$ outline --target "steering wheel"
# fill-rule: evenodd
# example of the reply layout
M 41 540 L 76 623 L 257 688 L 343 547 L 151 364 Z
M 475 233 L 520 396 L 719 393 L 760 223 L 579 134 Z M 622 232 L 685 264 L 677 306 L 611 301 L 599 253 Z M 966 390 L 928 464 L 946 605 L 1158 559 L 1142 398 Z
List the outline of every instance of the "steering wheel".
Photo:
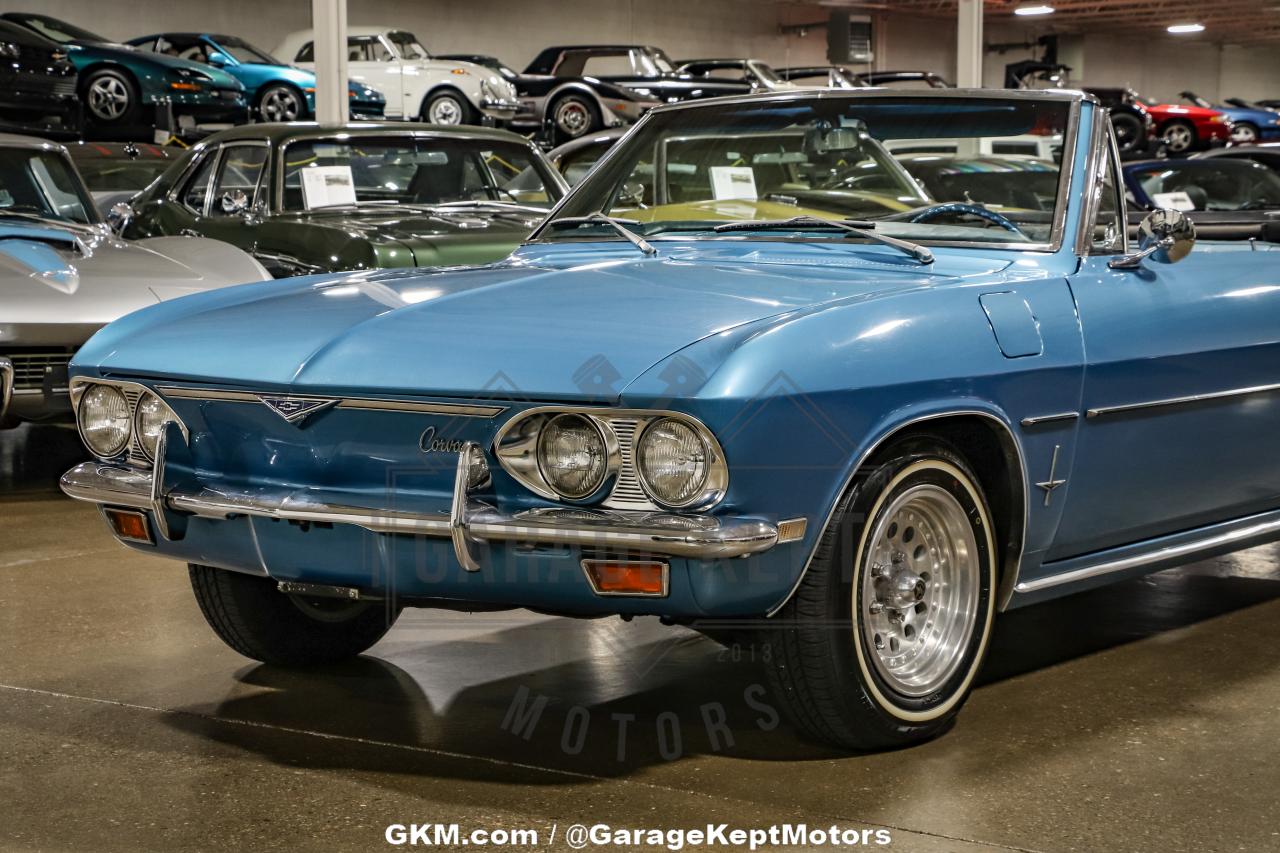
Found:
M 914 223 L 926 222 L 938 217 L 953 214 L 961 214 L 970 215 L 983 219 L 1021 236 L 1028 236 L 1014 222 L 1001 214 L 980 205 L 960 202 L 950 202 L 932 205 L 911 215 L 906 221 Z

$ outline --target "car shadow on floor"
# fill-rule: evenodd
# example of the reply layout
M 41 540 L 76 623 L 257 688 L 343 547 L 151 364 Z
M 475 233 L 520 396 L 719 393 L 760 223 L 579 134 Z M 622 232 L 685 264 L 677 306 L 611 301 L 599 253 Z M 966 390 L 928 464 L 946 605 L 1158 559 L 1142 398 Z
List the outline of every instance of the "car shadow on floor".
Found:
M 483 636 L 482 641 L 430 644 L 419 660 L 411 653 L 397 665 L 369 655 L 344 665 L 302 672 L 252 665 L 240 671 L 230 696 L 211 716 L 202 712 L 170 716 L 170 724 L 283 764 L 547 785 L 633 775 L 644 768 L 694 756 L 720 755 L 753 761 L 811 761 L 851 756 L 804 740 L 782 720 L 748 649 L 734 653 L 689 632 L 627 648 L 610 637 L 617 620 L 546 620 Z M 1277 663 L 1266 655 L 1239 655 L 1204 672 L 1203 641 L 1231 642 L 1230 627 L 1206 622 L 1280 600 L 1280 584 L 1267 571 L 1256 577 L 1226 575 L 1217 560 L 1118 584 L 1002 615 L 977 693 L 1000 689 L 1001 682 L 1088 658 L 1161 634 L 1160 660 L 1185 675 L 1177 686 L 1179 703 L 1270 673 Z M 485 679 L 484 672 L 500 673 L 512 650 L 534 648 L 550 641 L 594 650 L 582 658 Z M 429 698 L 434 677 L 464 668 L 472 675 L 465 687 L 446 697 Z M 1027 728 L 1044 707 L 1005 708 L 1003 717 Z M 1120 656 L 1098 667 L 1151 666 L 1140 654 L 1130 661 Z M 1088 731 L 1109 725 L 1105 695 Z M 313 734 L 330 738 L 327 746 L 317 750 Z

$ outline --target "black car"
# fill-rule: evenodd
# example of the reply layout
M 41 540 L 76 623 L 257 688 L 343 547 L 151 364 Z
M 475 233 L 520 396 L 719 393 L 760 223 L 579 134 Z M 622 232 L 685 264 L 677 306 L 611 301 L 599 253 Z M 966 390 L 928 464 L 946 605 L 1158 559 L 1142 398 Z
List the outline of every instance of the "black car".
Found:
M 822 66 L 800 66 L 775 69 L 779 76 L 783 79 L 801 86 L 842 89 L 855 89 L 866 88 L 870 86 L 863 78 L 843 65 L 824 65 Z
M 1108 109 L 1114 129 L 1118 148 L 1122 156 L 1141 156 L 1156 146 L 1156 133 L 1155 120 L 1134 90 L 1123 87 L 1085 87 L 1085 91 L 1097 98 L 1102 105 Z
M 702 81 L 733 82 L 744 83 L 757 92 L 795 88 L 799 85 L 791 83 L 779 75 L 777 71 L 761 60 L 753 59 L 721 58 L 717 59 L 696 59 L 684 60 L 677 69 L 678 74 Z
M 79 128 L 81 114 L 76 92 L 77 71 L 62 46 L 13 23 L 0 20 L 0 125 L 11 129 L 76 132 Z
M 496 71 L 515 86 L 520 102 L 520 110 L 507 124 L 512 129 L 525 132 L 545 131 L 551 144 L 559 144 L 603 128 L 627 126 L 660 102 L 651 96 L 595 77 L 518 73 L 494 56 L 479 54 L 452 54 L 435 57 L 439 59 L 470 62 Z
M 678 73 L 674 63 L 661 49 L 642 45 L 579 45 L 548 47 L 541 51 L 523 72 L 522 77 L 588 80 L 623 88 L 641 98 L 665 103 L 752 92 L 752 86 L 745 82 L 696 78 Z M 601 113 L 595 112 L 585 117 L 580 131 L 570 135 L 577 136 L 608 126 L 601 120 Z M 553 110 L 552 114 L 558 129 L 561 123 L 559 114 Z
M 868 85 L 875 87 L 908 88 L 951 88 L 951 84 L 939 74 L 929 71 L 903 70 L 865 72 L 858 76 Z

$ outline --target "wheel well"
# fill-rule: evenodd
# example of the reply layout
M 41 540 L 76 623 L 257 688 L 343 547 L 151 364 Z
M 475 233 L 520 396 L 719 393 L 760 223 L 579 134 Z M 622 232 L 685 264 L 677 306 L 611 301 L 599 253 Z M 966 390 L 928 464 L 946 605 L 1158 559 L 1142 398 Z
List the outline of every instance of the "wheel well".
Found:
M 1175 125 L 1181 125 L 1190 129 L 1193 135 L 1198 135 L 1194 123 L 1188 120 L 1179 118 L 1175 118 L 1167 120 L 1158 127 L 1158 132 L 1162 134 L 1167 129 Z
M 109 70 L 119 74 L 124 77 L 134 86 L 137 93 L 141 96 L 141 90 L 137 79 L 130 69 L 120 64 L 109 62 L 100 62 L 85 68 L 79 72 L 77 82 L 79 92 L 83 93 L 90 77 L 100 71 Z
M 907 437 L 934 437 L 952 445 L 972 467 L 986 496 L 996 529 L 997 546 L 1001 552 L 999 593 L 996 605 L 1002 610 L 1012 594 L 1024 545 L 1027 507 L 1024 465 L 1021 452 L 1011 431 L 1000 421 L 986 415 L 956 414 L 908 425 L 884 438 L 877 448 L 886 448 Z

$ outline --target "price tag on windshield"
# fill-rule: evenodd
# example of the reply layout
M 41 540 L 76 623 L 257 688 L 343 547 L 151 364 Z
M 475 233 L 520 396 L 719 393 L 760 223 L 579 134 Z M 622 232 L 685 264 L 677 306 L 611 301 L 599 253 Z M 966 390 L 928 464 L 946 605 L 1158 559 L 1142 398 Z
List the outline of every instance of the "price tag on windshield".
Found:
M 337 166 L 311 166 L 300 171 L 305 206 L 309 209 L 341 205 L 354 205 L 356 201 L 353 176 L 349 165 Z

